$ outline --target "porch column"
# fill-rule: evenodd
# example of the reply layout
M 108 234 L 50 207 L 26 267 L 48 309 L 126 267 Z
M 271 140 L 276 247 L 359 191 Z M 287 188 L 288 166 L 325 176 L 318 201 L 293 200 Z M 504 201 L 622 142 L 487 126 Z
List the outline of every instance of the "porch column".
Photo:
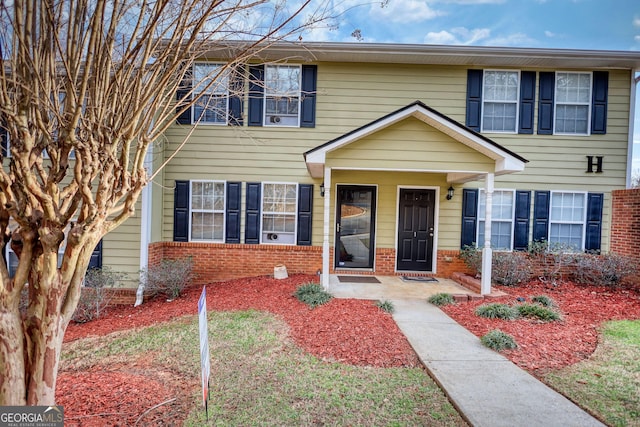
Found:
M 485 206 L 484 244 L 482 252 L 481 295 L 487 295 L 491 293 L 492 258 L 491 239 L 492 207 L 492 198 L 494 190 L 494 173 L 488 173 L 486 177 L 485 188 L 486 201 Z
M 322 285 L 325 290 L 329 290 L 330 278 L 330 225 L 331 221 L 330 214 L 331 192 L 332 185 L 331 184 L 331 168 L 325 166 L 324 175 L 324 186 L 325 190 L 324 199 L 323 232 L 322 268 Z

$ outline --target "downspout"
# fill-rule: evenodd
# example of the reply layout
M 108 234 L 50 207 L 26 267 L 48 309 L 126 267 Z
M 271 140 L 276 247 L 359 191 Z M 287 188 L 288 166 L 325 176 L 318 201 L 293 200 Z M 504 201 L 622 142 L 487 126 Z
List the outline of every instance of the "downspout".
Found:
M 634 138 L 636 114 L 636 103 L 638 82 L 640 82 L 640 76 L 637 70 L 632 70 L 631 80 L 630 101 L 629 126 L 628 141 L 627 167 L 626 182 L 626 189 L 631 188 L 632 177 L 633 173 L 633 160 Z
M 148 249 L 150 241 L 152 218 L 152 182 L 150 182 L 142 189 L 141 200 L 141 214 L 140 237 L 140 279 L 138 288 L 136 294 L 136 300 L 134 306 L 142 305 L 144 294 L 144 280 L 143 276 L 148 266 Z M 150 144 L 146 154 L 144 162 L 148 177 L 153 174 L 153 144 Z

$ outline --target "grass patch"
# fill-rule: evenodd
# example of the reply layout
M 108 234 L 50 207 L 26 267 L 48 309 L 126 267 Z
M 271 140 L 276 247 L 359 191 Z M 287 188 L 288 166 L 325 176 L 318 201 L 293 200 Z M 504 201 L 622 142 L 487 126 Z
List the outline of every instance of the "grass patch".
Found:
M 532 302 L 536 303 L 544 307 L 553 308 L 554 308 L 558 307 L 557 303 L 550 297 L 546 295 L 539 295 L 535 296 L 531 297 Z
M 427 301 L 432 304 L 436 305 L 437 306 L 441 306 L 453 304 L 455 303 L 455 299 L 454 298 L 451 294 L 447 293 L 438 293 L 429 297 Z
M 395 309 L 395 308 L 392 302 L 387 300 L 383 301 L 379 300 L 375 302 L 376 307 L 377 307 L 383 311 L 390 314 L 394 313 Z
M 603 419 L 610 426 L 625 426 L 640 425 L 640 358 L 640 320 L 626 320 L 606 323 L 602 331 L 602 341 L 590 359 L 545 375 L 545 380 L 556 389 Z
M 482 317 L 494 319 L 513 320 L 519 317 L 518 309 L 513 307 L 506 304 L 494 303 L 489 304 L 484 304 L 477 307 L 475 311 L 475 314 Z
M 550 308 L 541 305 L 535 304 L 523 304 L 516 306 L 516 308 L 521 317 L 526 317 L 535 318 L 544 322 L 547 322 L 560 320 L 561 316 L 558 312 Z
M 498 329 L 494 329 L 489 332 L 481 337 L 481 343 L 487 347 L 496 351 L 501 351 L 507 349 L 513 349 L 517 348 L 517 344 L 512 336 Z
M 127 366 L 145 358 L 153 358 L 153 365 L 184 379 L 192 379 L 191 411 L 184 422 L 184 426 L 223 425 L 272 425 L 287 426 L 310 425 L 375 425 L 398 426 L 404 425 L 459 426 L 466 425 L 440 389 L 421 368 L 385 368 L 363 367 L 324 362 L 304 352 L 289 338 L 287 324 L 271 314 L 252 310 L 239 312 L 208 312 L 211 359 L 211 390 L 208 422 L 203 413 L 200 390 L 200 362 L 197 316 L 189 316 L 151 327 L 128 332 L 118 332 L 105 337 L 81 339 L 64 345 L 61 371 L 89 369 L 98 366 Z
M 327 303 L 334 297 L 324 289 L 320 284 L 314 283 L 307 283 L 309 284 L 304 284 L 298 287 L 294 293 L 294 296 L 300 301 L 313 308 Z

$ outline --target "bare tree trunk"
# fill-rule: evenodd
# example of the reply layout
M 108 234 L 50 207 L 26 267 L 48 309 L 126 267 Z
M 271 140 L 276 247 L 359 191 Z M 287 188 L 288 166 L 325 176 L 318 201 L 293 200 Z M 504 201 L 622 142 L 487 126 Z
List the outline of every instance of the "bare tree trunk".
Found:
M 20 406 L 26 404 L 25 360 L 23 331 L 22 322 L 18 307 L 18 304 L 0 304 L 0 330 L 2 330 L 2 339 L 0 339 L 0 405 L 5 406 Z M 15 311 L 8 311 L 9 307 L 15 308 Z

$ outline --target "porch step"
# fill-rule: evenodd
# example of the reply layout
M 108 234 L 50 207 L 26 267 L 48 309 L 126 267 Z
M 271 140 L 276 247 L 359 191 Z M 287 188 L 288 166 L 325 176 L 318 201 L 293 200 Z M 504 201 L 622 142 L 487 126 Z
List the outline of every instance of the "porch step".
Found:
M 481 295 L 481 284 L 480 280 L 476 278 L 463 273 L 458 272 L 454 272 L 451 278 L 456 282 L 462 286 L 476 293 L 478 295 L 469 295 L 467 299 L 474 300 L 484 298 L 492 298 L 497 297 L 506 296 L 507 294 L 503 292 L 492 288 L 492 292 L 488 295 L 484 296 Z

